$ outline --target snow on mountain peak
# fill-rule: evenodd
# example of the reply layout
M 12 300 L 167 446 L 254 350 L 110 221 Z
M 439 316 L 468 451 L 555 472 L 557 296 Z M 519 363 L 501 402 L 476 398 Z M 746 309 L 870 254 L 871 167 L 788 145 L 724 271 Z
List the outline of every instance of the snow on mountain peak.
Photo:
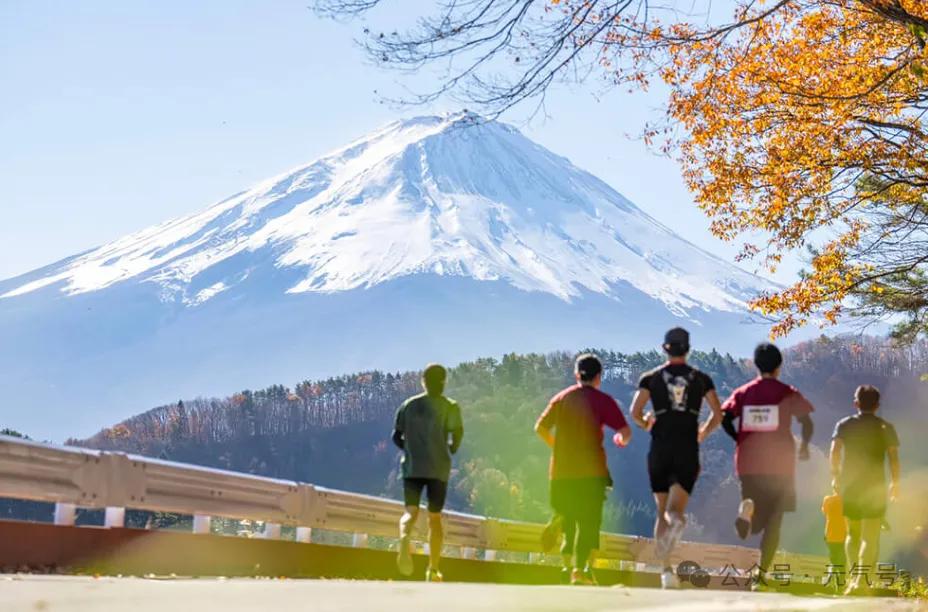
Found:
M 248 277 L 285 269 L 298 271 L 297 281 L 287 288 L 287 293 L 329 293 L 371 287 L 399 277 L 420 274 L 468 276 L 478 280 L 502 280 L 522 290 L 547 292 L 569 302 L 586 291 L 621 299 L 622 286 L 630 285 L 666 304 L 676 314 L 686 314 L 691 308 L 742 311 L 748 298 L 768 283 L 714 257 L 675 235 L 604 183 L 528 139 L 512 127 L 465 112 L 397 121 L 312 162 L 270 179 L 195 214 L 146 229 L 54 266 L 43 276 L 11 289 L 0 298 L 9 298 L 54 285 L 68 295 L 92 292 L 123 282 L 156 283 L 163 298 L 195 307 L 229 290 Z

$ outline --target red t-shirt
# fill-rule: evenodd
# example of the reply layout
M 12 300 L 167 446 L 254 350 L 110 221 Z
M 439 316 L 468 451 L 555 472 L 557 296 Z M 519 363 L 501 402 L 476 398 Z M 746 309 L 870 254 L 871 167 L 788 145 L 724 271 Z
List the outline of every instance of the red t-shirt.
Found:
M 754 475 L 758 474 L 791 475 L 795 473 L 796 449 L 791 429 L 792 419 L 813 412 L 813 406 L 793 387 L 773 378 L 758 378 L 735 390 L 722 406 L 723 411 L 732 413 L 739 421 L 738 437 L 735 456 L 737 475 Z
M 618 430 L 626 427 L 627 423 L 616 400 L 606 393 L 592 387 L 577 384 L 562 391 L 552 398 L 548 406 L 539 418 L 538 423 L 545 428 L 554 430 L 555 444 L 551 459 L 549 475 L 551 479 L 605 477 L 609 476 L 603 444 L 603 425 Z

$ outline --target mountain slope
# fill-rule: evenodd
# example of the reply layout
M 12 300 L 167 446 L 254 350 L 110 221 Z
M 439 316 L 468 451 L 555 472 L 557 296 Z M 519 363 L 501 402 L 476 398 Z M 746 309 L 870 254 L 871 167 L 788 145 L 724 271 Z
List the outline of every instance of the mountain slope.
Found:
M 273 178 L 194 215 L 161 224 L 26 275 L 0 282 L 0 385 L 11 388 L 24 411 L 9 423 L 42 435 L 81 434 L 147 406 L 181 396 L 221 392 L 297 375 L 320 375 L 373 367 L 404 368 L 432 358 L 452 361 L 494 352 L 608 344 L 628 349 L 655 345 L 666 326 L 682 322 L 697 329 L 695 337 L 704 344 L 735 350 L 763 334 L 763 328 L 746 324 L 745 302 L 768 283 L 714 257 L 677 236 L 598 179 L 534 143 L 509 126 L 460 114 L 399 121 L 309 164 Z M 80 420 L 66 430 L 56 423 L 36 428 L 34 420 L 56 414 L 63 401 L 77 406 Z
M 218 269 L 240 255 L 271 251 L 274 267 L 303 269 L 303 278 L 286 291 L 328 293 L 372 286 L 409 274 L 428 273 L 505 281 L 522 290 L 548 292 L 566 300 L 579 296 L 580 288 L 616 297 L 615 284 L 622 280 L 682 313 L 693 307 L 740 310 L 746 296 L 764 285 L 762 281 L 714 258 L 673 234 L 602 182 L 523 137 L 511 127 L 497 123 L 479 124 L 469 115 L 400 121 L 313 163 L 267 181 L 215 205 L 204 212 L 147 229 L 76 258 L 28 283 L 15 283 L 1 297 L 13 297 L 58 284 L 68 296 L 99 290 L 130 280 L 158 284 L 165 298 L 196 306 L 242 282 L 258 265 L 239 265 L 225 272 Z

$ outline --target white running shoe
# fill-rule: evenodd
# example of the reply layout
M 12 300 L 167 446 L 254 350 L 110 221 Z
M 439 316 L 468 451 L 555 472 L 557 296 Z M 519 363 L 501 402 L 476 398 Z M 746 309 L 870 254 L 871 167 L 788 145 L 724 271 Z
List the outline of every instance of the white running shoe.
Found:
M 680 581 L 672 569 L 665 569 L 661 574 L 661 589 L 680 589 Z

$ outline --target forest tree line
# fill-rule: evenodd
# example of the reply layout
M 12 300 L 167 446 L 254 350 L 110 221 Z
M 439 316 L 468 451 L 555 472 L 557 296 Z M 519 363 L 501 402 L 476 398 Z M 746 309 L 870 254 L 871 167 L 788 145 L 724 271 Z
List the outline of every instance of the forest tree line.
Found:
M 190 399 L 157 408 L 131 418 L 88 439 L 69 441 L 75 445 L 127 452 L 312 483 L 352 491 L 400 498 L 398 452 L 389 441 L 394 412 L 406 397 L 420 392 L 419 373 L 368 372 L 316 381 L 301 381 L 292 389 L 278 384 L 258 391 L 245 390 L 223 398 Z M 547 515 L 547 467 L 549 451 L 531 432 L 535 420 L 552 395 L 572 381 L 573 353 L 559 352 L 478 359 L 450 368 L 448 394 L 461 404 L 467 430 L 451 481 L 449 504 L 452 509 L 523 520 L 544 520 Z M 863 382 L 877 384 L 886 390 L 886 412 L 892 419 L 921 416 L 928 388 L 919 377 L 928 370 L 928 343 L 919 343 L 900 349 L 879 338 L 821 338 L 788 348 L 783 377 L 804 391 L 816 406 L 816 444 L 820 451 L 807 479 L 809 504 L 821 503 L 817 491 L 827 471 L 823 459 L 834 423 L 849 412 L 854 385 Z M 644 467 L 648 436 L 638 430 L 628 450 L 607 449 L 609 466 L 617 483 L 606 512 L 606 529 L 646 534 L 654 515 Z M 695 494 L 691 537 L 723 541 L 730 538 L 728 523 L 717 518 L 736 489 L 732 474 L 732 442 L 719 431 L 703 445 L 700 490 L 714 495 Z M 662 363 L 664 356 L 656 351 L 629 354 L 596 349 L 605 366 L 604 387 L 627 409 L 641 373 Z M 722 398 L 755 375 L 750 361 L 711 351 L 693 352 L 691 362 L 712 376 Z M 793 534 L 800 545 L 809 534 Z

